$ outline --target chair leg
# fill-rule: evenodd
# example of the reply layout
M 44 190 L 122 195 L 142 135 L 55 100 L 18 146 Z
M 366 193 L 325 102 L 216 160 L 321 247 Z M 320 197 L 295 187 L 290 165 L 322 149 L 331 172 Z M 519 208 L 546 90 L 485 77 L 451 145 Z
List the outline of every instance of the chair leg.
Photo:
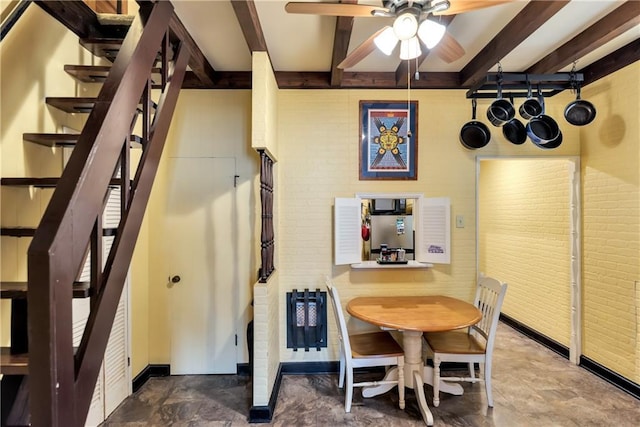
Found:
M 485 366 L 484 379 L 487 398 L 489 408 L 494 406 L 493 402 L 491 382 L 491 373 L 492 368 L 491 367 L 491 363 L 486 363 Z
M 345 412 L 350 413 L 352 403 L 353 391 L 353 370 L 349 369 L 346 373 L 346 387 L 345 408 Z
M 404 357 L 402 356 L 398 358 L 397 368 L 398 370 L 398 385 L 399 401 L 399 405 L 400 409 L 405 409 L 405 389 L 404 366 Z
M 469 363 L 469 377 L 471 378 L 475 378 L 475 368 L 474 363 Z
M 434 354 L 433 361 L 434 366 L 433 371 L 433 401 L 434 407 L 439 407 L 439 399 L 440 377 L 440 361 L 438 357 Z

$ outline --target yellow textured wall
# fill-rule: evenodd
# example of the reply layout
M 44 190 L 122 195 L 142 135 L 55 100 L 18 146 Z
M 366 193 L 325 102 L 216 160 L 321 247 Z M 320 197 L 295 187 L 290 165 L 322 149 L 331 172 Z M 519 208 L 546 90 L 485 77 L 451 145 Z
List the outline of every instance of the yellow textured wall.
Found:
M 513 159 L 509 160 L 482 160 L 480 165 L 478 207 L 479 214 L 478 245 L 479 270 L 510 284 L 502 309 L 503 313 L 569 348 L 571 329 L 570 314 L 571 288 L 570 215 L 570 188 L 572 165 L 569 159 Z
M 414 181 L 360 181 L 358 169 L 359 135 L 359 100 L 406 100 L 407 91 L 399 90 L 280 90 L 278 99 L 279 179 L 280 185 L 278 195 L 280 210 L 277 230 L 280 279 L 280 299 L 284 301 L 285 293 L 294 288 L 324 288 L 322 277 L 326 274 L 332 277 L 345 303 L 355 296 L 382 294 L 444 294 L 472 301 L 476 277 L 475 211 L 476 155 L 573 155 L 578 153 L 579 143 L 574 129 L 565 129 L 565 142 L 557 150 L 543 151 L 529 142 L 521 146 L 508 143 L 497 128 L 490 126 L 493 137 L 489 145 L 480 150 L 466 150 L 458 139 L 460 129 L 471 117 L 471 101 L 465 98 L 464 91 L 426 91 L 412 90 L 412 98 L 418 100 L 418 179 Z M 452 256 L 450 265 L 437 265 L 429 269 L 393 270 L 353 270 L 348 266 L 333 266 L 332 209 L 334 197 L 352 197 L 359 192 L 392 192 L 421 193 L 428 197 L 450 196 L 452 216 L 463 215 L 465 228 L 452 228 Z M 286 348 L 285 305 L 280 303 L 281 332 L 281 361 L 311 360 L 337 360 L 337 346 L 318 352 L 294 352 Z M 549 114 L 560 115 L 567 98 L 555 97 L 547 102 Z M 486 122 L 485 110 L 491 101 L 479 102 L 478 118 Z M 329 342 L 335 342 L 335 326 L 331 323 Z
M 583 98 L 592 102 L 597 108 L 597 119 L 581 133 L 582 147 L 583 217 L 583 282 L 584 296 L 583 345 L 584 355 L 640 384 L 638 324 L 638 282 L 640 278 L 640 95 L 640 62 L 637 62 L 588 86 L 583 92 Z

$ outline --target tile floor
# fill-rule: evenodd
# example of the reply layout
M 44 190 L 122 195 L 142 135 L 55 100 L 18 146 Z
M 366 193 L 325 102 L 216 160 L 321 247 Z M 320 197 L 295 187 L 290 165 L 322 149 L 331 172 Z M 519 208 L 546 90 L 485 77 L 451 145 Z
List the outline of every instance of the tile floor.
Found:
M 464 396 L 441 395 L 441 406 L 432 409 L 436 426 L 573 427 L 601 426 L 632 427 L 640 426 L 640 401 L 581 368 L 572 365 L 565 359 L 533 341 L 506 325 L 500 324 L 495 347 L 493 386 L 495 408 L 487 408 L 482 384 L 464 384 Z M 106 427 L 135 426 L 246 426 L 248 413 L 251 406 L 251 382 L 249 377 L 226 375 L 153 377 L 139 390 L 123 402 L 102 425 Z M 405 410 L 399 410 L 397 393 L 394 389 L 384 395 L 369 399 L 362 399 L 359 389 L 354 392 L 354 405 L 350 414 L 345 414 L 343 392 L 337 388 L 337 375 L 284 375 L 271 426 L 417 426 L 424 425 L 412 390 L 407 389 L 407 401 Z M 427 402 L 432 402 L 432 389 L 426 386 Z

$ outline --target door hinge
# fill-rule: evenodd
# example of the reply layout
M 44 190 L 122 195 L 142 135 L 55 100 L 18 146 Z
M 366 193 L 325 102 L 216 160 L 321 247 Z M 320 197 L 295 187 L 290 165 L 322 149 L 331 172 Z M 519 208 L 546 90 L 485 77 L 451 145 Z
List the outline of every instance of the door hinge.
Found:
M 238 336 L 239 335 L 235 334 L 235 346 L 239 345 L 238 344 Z
M 127 357 L 127 365 L 129 368 L 130 364 L 130 357 Z

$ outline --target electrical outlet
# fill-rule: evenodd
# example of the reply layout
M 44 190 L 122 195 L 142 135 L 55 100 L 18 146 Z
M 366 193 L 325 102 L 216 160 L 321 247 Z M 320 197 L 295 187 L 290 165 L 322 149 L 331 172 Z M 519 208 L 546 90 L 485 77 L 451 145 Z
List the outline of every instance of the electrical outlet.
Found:
M 457 215 L 456 218 L 456 227 L 459 228 L 464 228 L 464 217 L 461 215 Z

